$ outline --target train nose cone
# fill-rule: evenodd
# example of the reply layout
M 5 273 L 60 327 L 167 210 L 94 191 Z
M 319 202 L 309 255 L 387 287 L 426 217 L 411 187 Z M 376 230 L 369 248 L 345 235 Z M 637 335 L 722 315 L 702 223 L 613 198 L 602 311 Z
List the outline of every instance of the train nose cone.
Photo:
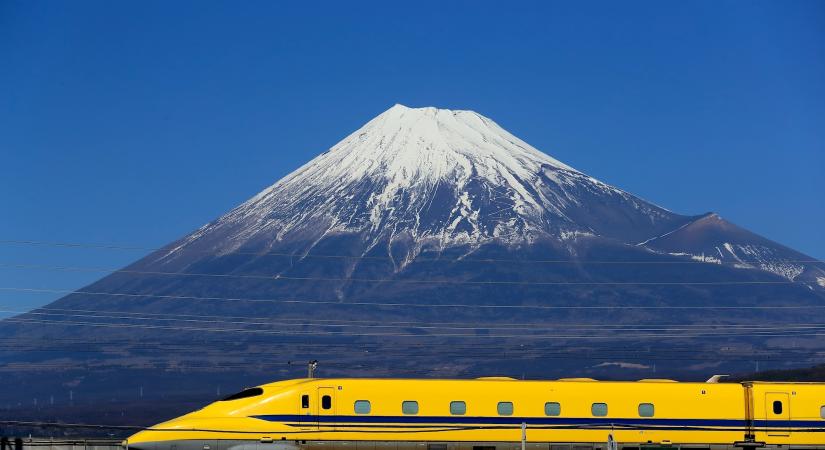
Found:
M 153 444 L 149 442 L 143 442 L 134 444 L 126 441 L 121 442 L 121 450 L 155 450 Z
M 133 444 L 130 442 L 128 443 L 124 442 L 121 446 L 123 450 L 172 450 L 175 442 L 163 441 L 143 441 L 141 442 L 137 442 Z
M 170 445 L 163 445 L 167 443 L 160 441 L 156 441 L 157 438 L 153 436 L 147 431 L 141 431 L 125 439 L 121 444 L 122 450 L 171 450 Z
M 126 441 L 121 442 L 121 448 L 124 450 L 155 450 L 153 443 L 144 442 L 137 444 L 131 444 Z

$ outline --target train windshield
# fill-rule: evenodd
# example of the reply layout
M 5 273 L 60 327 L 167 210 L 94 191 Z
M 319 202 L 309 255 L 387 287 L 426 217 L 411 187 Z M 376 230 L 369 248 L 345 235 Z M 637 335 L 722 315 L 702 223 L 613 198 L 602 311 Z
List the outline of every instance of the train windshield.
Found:
M 228 401 L 246 398 L 258 396 L 263 394 L 263 389 L 258 387 L 254 388 L 249 388 L 245 389 L 240 392 L 231 395 L 220 400 L 221 401 Z

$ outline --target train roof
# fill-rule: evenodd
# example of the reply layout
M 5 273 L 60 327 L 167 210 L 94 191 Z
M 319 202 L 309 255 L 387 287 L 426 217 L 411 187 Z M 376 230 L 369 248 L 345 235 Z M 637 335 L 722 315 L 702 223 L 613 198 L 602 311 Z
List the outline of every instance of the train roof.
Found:
M 283 386 L 311 382 L 338 382 L 357 381 L 408 382 L 412 381 L 419 382 L 508 382 L 531 383 L 608 383 L 613 384 L 660 383 L 693 384 L 703 385 L 712 384 L 724 384 L 728 385 L 745 383 L 754 384 L 771 384 L 775 385 L 788 384 L 798 385 L 802 384 L 809 385 L 825 384 L 825 382 L 765 381 L 722 381 L 718 378 L 714 377 L 707 381 L 680 381 L 669 379 L 610 380 L 598 380 L 591 378 L 573 378 L 521 380 L 509 377 L 491 376 L 465 379 L 451 378 L 370 378 L 366 377 L 324 378 L 305 378 L 285 380 L 265 384 Z

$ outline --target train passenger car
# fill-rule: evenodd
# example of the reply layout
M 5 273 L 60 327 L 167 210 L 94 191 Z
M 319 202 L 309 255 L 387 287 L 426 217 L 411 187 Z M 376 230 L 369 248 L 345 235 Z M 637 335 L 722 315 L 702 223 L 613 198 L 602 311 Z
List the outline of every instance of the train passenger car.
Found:
M 123 443 L 132 450 L 593 450 L 658 448 L 705 449 L 766 448 L 825 449 L 825 383 L 688 383 L 665 380 L 642 380 L 634 382 L 605 382 L 586 379 L 566 379 L 551 381 L 520 381 L 504 378 L 485 378 L 474 380 L 331 379 L 305 379 L 277 382 L 246 390 L 181 417 L 141 431 Z
M 825 443 L 825 385 L 817 383 L 745 383 L 752 398 L 749 403 L 753 405 L 753 427 L 755 434 L 755 440 L 767 442 L 788 447 L 796 447 L 796 444 L 806 442 Z

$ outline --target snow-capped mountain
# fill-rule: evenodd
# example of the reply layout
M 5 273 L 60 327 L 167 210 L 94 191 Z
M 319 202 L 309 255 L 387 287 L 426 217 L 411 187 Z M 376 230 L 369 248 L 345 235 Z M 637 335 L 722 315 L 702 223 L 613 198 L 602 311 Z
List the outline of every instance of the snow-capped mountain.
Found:
M 702 257 L 707 263 L 733 262 L 737 267 L 762 269 L 793 279 L 805 271 L 804 254 L 787 255 L 789 249 L 776 250 L 777 245 L 751 233 L 744 241 L 738 228 L 715 216 L 719 231 L 699 242 L 691 241 L 686 246 L 672 245 L 674 239 L 707 222 L 705 216 L 690 217 L 676 214 L 587 175 L 530 146 L 488 118 L 471 111 L 425 108 L 410 108 L 396 104 L 317 157 L 214 222 L 203 227 L 161 255 L 161 262 L 173 261 L 191 246 L 223 256 L 241 250 L 263 252 L 287 244 L 297 255 L 309 253 L 322 240 L 341 235 L 356 235 L 362 246 L 348 249 L 358 257 L 385 246 L 388 253 L 399 258 L 401 268 L 426 249 L 438 251 L 461 245 L 467 252 L 492 242 L 512 247 L 527 245 L 542 240 L 555 241 L 575 257 L 575 241 L 588 238 L 605 238 L 679 256 Z M 725 231 L 738 234 L 735 245 L 725 241 Z M 404 244 L 401 254 L 392 249 L 399 242 Z
M 543 237 L 564 238 L 587 235 L 647 237 L 680 224 L 685 219 L 586 175 L 533 148 L 487 118 L 474 112 L 395 105 L 313 160 L 190 237 L 176 251 L 212 233 L 224 236 L 215 250 L 224 254 L 249 244 L 263 247 L 294 238 L 311 241 L 337 233 L 360 233 L 368 246 L 391 243 L 398 238 L 414 241 L 411 258 L 425 246 L 477 245 L 494 240 L 512 244 L 528 243 Z M 619 216 L 603 209 L 605 204 L 624 211 Z

